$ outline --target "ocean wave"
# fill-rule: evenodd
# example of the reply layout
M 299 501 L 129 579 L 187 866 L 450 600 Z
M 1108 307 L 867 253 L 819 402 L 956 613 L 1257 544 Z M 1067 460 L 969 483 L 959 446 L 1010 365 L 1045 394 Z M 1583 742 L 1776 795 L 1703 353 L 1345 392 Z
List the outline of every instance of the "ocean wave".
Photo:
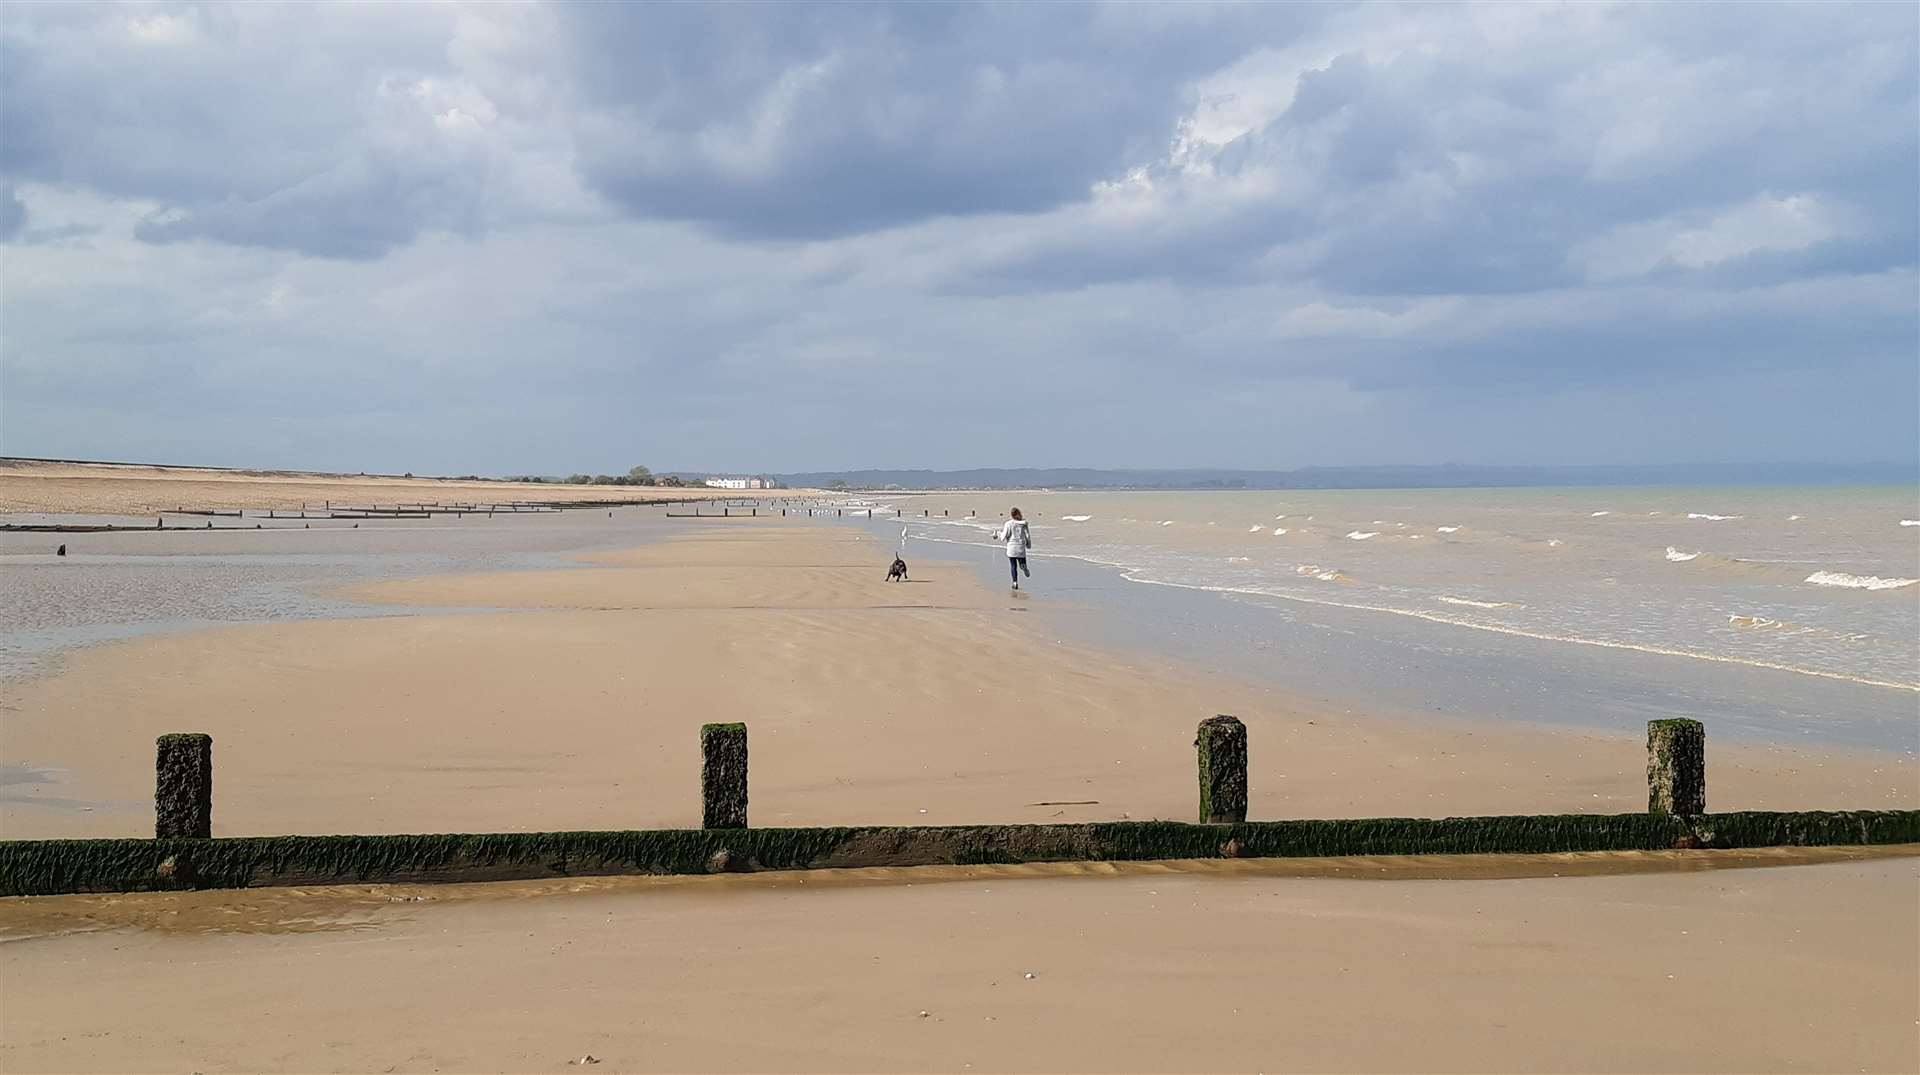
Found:
M 1092 517 L 1091 515 L 1068 515 L 1060 517 L 1065 521 L 1080 522 L 1089 521 Z
M 1787 521 L 1798 521 L 1803 520 L 1804 516 L 1797 514 L 1787 516 Z
M 1264 527 L 1260 525 L 1254 525 L 1249 528 L 1249 533 L 1257 533 L 1262 531 Z
M 1851 643 L 1870 643 L 1875 641 L 1874 636 L 1865 633 L 1843 632 L 1825 628 L 1811 626 L 1765 616 L 1729 614 L 1728 618 L 1729 626 L 1738 629 L 1792 635 L 1808 635 L 1828 637 Z
M 1920 519 L 1903 519 L 1899 521 L 1899 525 L 1903 527 L 1913 527 L 1920 526 Z
M 1378 532 L 1364 532 L 1356 530 L 1348 533 L 1346 537 L 1352 540 L 1366 540 L 1378 536 Z
M 1457 526 L 1441 526 L 1436 528 L 1438 533 L 1454 533 L 1461 528 Z
M 1900 578 L 1884 578 L 1877 576 L 1861 576 L 1843 572 L 1817 571 L 1806 577 L 1805 583 L 1823 586 L 1878 591 L 1904 588 L 1920 583 L 1920 579 Z
M 1685 562 L 1693 560 L 1699 556 L 1700 552 L 1684 552 L 1672 546 L 1667 546 L 1665 552 L 1665 558 L 1672 562 Z
M 1445 595 L 1441 595 L 1436 599 L 1445 603 L 1485 609 L 1496 609 L 1521 608 L 1525 606 L 1509 602 L 1488 602 Z
M 1034 553 L 1038 557 L 1074 560 L 1117 570 L 1122 578 L 1132 583 L 1395 615 L 1444 625 L 1546 641 L 1678 657 L 1773 670 L 1875 687 L 1920 693 L 1920 683 L 1876 678 L 1742 656 L 1725 655 L 1660 645 L 1590 637 L 1459 618 L 1431 609 L 1405 608 L 1359 601 L 1334 599 L 1330 590 L 1320 596 L 1269 589 L 1189 583 L 1148 576 L 1146 567 L 1093 556 L 1065 553 Z M 1314 565 L 1297 565 L 1296 574 L 1329 581 L 1352 582 L 1348 576 Z M 969 545 L 978 543 L 947 538 L 927 537 L 934 542 Z
M 1602 510 L 1600 511 L 1595 511 L 1590 513 L 1590 517 L 1599 517 L 1611 515 L 1611 511 Z
M 1136 583 L 1391 614 L 1451 626 L 1527 638 L 1602 648 L 1646 653 L 1773 670 L 1876 687 L 1920 693 L 1920 683 L 1879 679 L 1741 656 L 1731 656 L 1658 645 L 1587 637 L 1459 618 L 1428 609 L 1410 609 L 1251 588 L 1205 585 L 1144 577 L 1138 570 L 1125 570 L 1121 577 Z
M 1276 521 L 1283 520 L 1289 517 L 1285 514 L 1281 514 L 1274 517 Z
M 1722 515 L 1706 513 L 1689 513 L 1687 518 L 1696 520 L 1717 521 L 1737 520 L 1745 517 L 1737 515 Z
M 1564 543 L 1559 539 L 1550 539 L 1546 544 L 1551 548 L 1559 547 Z
M 1286 534 L 1289 532 L 1288 528 L 1280 527 L 1275 527 L 1272 531 L 1273 536 L 1281 536 Z

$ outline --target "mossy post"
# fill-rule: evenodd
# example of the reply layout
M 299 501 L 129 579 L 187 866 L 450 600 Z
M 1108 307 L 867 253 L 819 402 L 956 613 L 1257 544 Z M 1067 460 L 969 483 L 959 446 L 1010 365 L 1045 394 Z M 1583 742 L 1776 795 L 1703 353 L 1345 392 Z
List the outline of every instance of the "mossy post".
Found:
M 703 827 L 707 829 L 745 829 L 748 825 L 748 753 L 747 730 L 744 723 L 715 723 L 702 726 L 701 737 L 703 756 L 702 779 L 703 809 Z
M 155 812 L 155 836 L 159 838 L 211 838 L 212 739 L 207 733 L 164 734 L 157 739 Z
M 1247 763 L 1247 733 L 1244 724 L 1234 716 L 1220 715 L 1201 721 L 1196 740 L 1200 795 L 1199 817 L 1202 823 L 1242 823 L 1246 821 L 1248 804 Z
M 1649 793 L 1649 812 L 1658 815 L 1691 816 L 1705 814 L 1705 782 L 1704 727 L 1700 722 L 1688 719 L 1665 719 L 1649 721 L 1647 743 L 1648 754 L 1647 773 Z

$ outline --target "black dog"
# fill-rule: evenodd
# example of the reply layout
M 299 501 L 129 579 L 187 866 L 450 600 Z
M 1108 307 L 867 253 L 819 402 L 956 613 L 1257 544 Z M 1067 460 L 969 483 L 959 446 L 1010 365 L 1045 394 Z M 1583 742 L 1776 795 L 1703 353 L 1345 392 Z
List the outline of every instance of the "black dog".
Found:
M 890 568 L 886 578 L 887 582 L 906 581 L 908 577 L 908 567 L 903 558 L 896 556 Z

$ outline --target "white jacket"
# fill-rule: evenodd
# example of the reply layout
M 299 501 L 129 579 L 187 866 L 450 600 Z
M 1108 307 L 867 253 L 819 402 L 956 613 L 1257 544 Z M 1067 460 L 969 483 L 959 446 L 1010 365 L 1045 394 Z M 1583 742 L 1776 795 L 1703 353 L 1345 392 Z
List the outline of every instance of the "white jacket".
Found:
M 1014 558 L 1025 557 L 1032 544 L 1029 525 L 1026 521 L 1009 519 L 1003 526 L 996 539 L 1005 542 L 1008 557 Z

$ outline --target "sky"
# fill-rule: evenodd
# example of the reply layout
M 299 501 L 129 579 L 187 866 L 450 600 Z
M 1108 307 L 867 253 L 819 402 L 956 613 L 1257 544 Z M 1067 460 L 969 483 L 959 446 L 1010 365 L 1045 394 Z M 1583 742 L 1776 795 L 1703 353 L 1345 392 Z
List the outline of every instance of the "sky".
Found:
M 0 5 L 0 455 L 448 474 L 1011 466 L 1246 467 L 1396 463 L 1565 464 L 1913 460 L 1920 451 L 1920 9 L 1912 4 L 1205 5 L 27 4 Z

